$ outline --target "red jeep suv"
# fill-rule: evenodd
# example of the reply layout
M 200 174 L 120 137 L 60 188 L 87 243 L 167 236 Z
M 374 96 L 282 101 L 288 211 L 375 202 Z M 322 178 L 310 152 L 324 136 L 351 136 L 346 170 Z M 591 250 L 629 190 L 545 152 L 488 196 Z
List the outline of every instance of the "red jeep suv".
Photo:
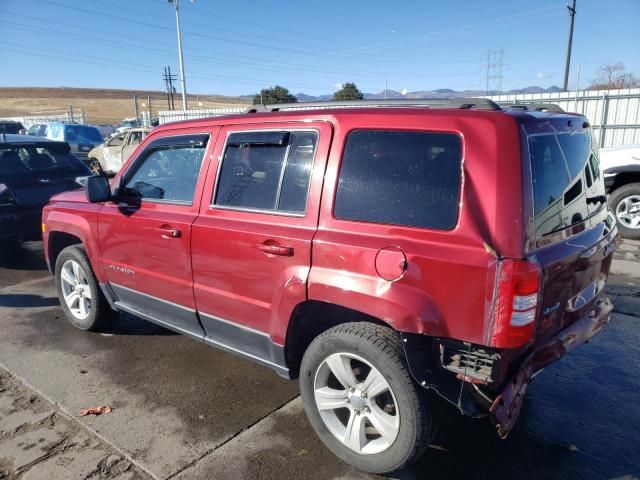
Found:
M 153 130 L 110 184 L 105 177 L 90 177 L 85 190 L 56 195 L 43 212 L 44 248 L 66 316 L 74 326 L 88 331 L 106 328 L 114 312 L 127 312 L 271 368 L 286 378 L 298 378 L 308 420 L 327 447 L 342 460 L 369 472 L 389 472 L 404 466 L 424 451 L 433 432 L 427 390 L 433 390 L 471 417 L 488 416 L 504 438 L 517 420 L 527 386 L 537 372 L 591 338 L 608 322 L 613 304 L 600 296 L 609 273 L 616 234 L 615 217 L 607 210 L 603 179 L 587 118 L 548 106 L 502 107 L 488 100 L 470 99 L 445 102 L 371 102 L 258 106 L 241 115 L 171 123 Z

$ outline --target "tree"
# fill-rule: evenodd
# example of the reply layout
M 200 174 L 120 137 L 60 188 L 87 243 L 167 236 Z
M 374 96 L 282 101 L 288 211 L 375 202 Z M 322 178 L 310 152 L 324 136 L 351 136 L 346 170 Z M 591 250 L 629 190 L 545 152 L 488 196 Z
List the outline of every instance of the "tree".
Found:
M 297 98 L 290 93 L 288 89 L 278 85 L 261 90 L 259 94 L 256 94 L 253 98 L 253 104 L 272 104 L 293 103 L 297 102 Z
M 616 89 L 640 87 L 640 79 L 632 73 L 626 71 L 626 67 L 623 63 L 619 62 L 614 64 L 605 64 L 600 67 L 597 72 L 598 76 L 592 83 L 589 88 L 590 90 L 607 89 Z
M 342 88 L 334 93 L 333 100 L 363 100 L 364 96 L 354 83 L 346 82 L 348 83 L 343 84 Z

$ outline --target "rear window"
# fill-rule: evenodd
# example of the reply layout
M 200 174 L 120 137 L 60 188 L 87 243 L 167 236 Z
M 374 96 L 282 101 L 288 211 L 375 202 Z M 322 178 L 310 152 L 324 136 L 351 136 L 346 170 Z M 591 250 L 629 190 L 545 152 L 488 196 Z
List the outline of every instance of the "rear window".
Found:
M 80 143 L 103 143 L 102 137 L 99 131 L 93 127 L 77 125 L 73 125 L 65 127 L 65 139 L 67 142 Z
M 347 140 L 341 166 L 334 210 L 335 217 L 343 219 L 446 230 L 452 229 L 457 223 L 461 182 L 462 145 L 460 137 L 455 134 L 406 131 L 358 130 L 350 133 Z
M 20 130 L 24 128 L 21 123 L 15 122 L 0 122 L 0 133 L 11 134 L 18 134 Z
M 539 237 L 581 222 L 601 206 L 595 199 L 604 193 L 604 188 L 600 178 L 599 163 L 592 145 L 591 134 L 587 131 L 529 136 L 529 147 L 533 185 L 535 225 L 537 237 Z
M 15 174 L 13 175 L 27 174 L 31 172 L 37 173 L 54 172 L 69 172 L 83 170 L 83 165 L 70 155 L 53 149 L 40 146 L 28 145 L 30 146 L 14 146 L 6 148 L 0 148 L 0 174 Z

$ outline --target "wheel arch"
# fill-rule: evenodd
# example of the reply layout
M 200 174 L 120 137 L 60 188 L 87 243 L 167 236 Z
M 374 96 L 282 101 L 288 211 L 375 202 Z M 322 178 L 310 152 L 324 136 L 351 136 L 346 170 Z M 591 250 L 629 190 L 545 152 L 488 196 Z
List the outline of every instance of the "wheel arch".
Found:
M 81 238 L 73 234 L 61 231 L 54 231 L 49 233 L 48 242 L 48 247 L 50 268 L 51 272 L 55 271 L 55 267 L 57 259 L 61 252 L 66 248 L 73 245 L 81 245 L 83 242 Z
M 285 341 L 285 359 L 292 379 L 297 377 L 302 358 L 308 347 L 315 338 L 329 329 L 342 324 L 356 322 L 366 322 L 393 328 L 390 324 L 378 318 L 361 311 L 350 308 L 337 304 L 314 300 L 307 300 L 298 304 L 293 310 L 287 329 Z

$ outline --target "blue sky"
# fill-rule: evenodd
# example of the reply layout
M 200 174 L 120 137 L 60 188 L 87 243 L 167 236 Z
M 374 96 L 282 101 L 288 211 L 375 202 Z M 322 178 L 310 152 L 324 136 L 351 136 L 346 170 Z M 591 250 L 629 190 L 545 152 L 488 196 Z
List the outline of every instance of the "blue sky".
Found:
M 353 80 L 364 92 L 382 92 L 386 80 L 390 89 L 415 91 L 439 88 L 484 89 L 488 49 L 504 49 L 503 89 L 562 84 L 568 29 L 566 2 L 555 0 L 463 0 L 386 2 L 330 0 L 305 2 L 181 0 L 181 13 L 188 93 L 237 95 L 253 93 L 269 85 L 282 84 L 294 93 L 322 94 L 334 92 L 337 84 Z M 178 73 L 174 10 L 165 0 L 0 0 L 0 86 L 54 86 L 163 89 L 161 74 L 166 64 Z M 578 0 L 572 64 L 571 86 L 575 84 L 575 70 L 580 63 L 582 86 L 592 80 L 598 67 L 605 62 L 623 62 L 628 69 L 640 75 L 640 0 Z

